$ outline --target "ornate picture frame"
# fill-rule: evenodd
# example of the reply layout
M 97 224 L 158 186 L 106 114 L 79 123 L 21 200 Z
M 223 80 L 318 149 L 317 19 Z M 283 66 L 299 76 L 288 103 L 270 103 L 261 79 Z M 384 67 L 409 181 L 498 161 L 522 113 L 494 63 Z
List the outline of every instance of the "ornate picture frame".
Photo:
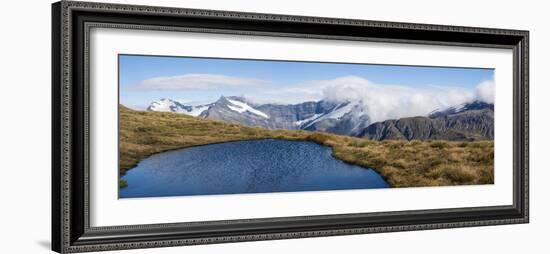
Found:
M 357 234 L 524 223 L 529 221 L 529 31 L 358 20 L 265 14 L 114 4 L 62 1 L 52 4 L 52 249 L 57 252 L 66 253 L 203 244 Z M 512 205 L 355 213 L 207 221 L 104 226 L 97 227 L 90 224 L 91 209 L 90 174 L 90 99 L 89 33 L 91 28 L 110 28 L 140 30 L 229 34 L 282 37 L 411 44 L 434 46 L 451 46 L 507 49 L 513 52 L 513 113 L 513 153 L 513 190 Z

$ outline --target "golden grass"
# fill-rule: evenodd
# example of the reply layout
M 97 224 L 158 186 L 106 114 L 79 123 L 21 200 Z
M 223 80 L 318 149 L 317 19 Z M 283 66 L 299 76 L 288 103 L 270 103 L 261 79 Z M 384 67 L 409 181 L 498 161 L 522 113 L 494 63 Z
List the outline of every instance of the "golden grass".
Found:
M 203 119 L 172 113 L 150 112 L 139 112 L 120 106 L 120 123 L 119 172 L 121 176 L 141 160 L 153 154 L 169 150 L 201 145 L 242 140 L 266 139 L 305 140 L 331 147 L 334 157 L 349 163 L 376 170 L 393 187 L 443 186 L 447 185 L 492 184 L 494 180 L 493 170 L 494 166 L 493 141 L 478 141 L 466 142 L 444 141 L 375 141 L 327 133 L 291 130 L 271 130 L 260 128 L 252 128 L 239 125 Z M 121 180 L 120 187 L 124 187 L 126 183 Z
M 135 111 L 120 105 L 119 114 L 119 142 L 119 169 L 122 176 L 127 170 L 133 167 L 142 159 L 153 154 L 169 150 L 188 147 L 232 141 L 261 139 L 270 138 L 295 140 L 302 139 L 310 133 L 305 131 L 274 130 L 270 130 L 259 128 L 251 128 L 240 125 L 202 119 L 174 113 L 152 112 L 143 112 Z

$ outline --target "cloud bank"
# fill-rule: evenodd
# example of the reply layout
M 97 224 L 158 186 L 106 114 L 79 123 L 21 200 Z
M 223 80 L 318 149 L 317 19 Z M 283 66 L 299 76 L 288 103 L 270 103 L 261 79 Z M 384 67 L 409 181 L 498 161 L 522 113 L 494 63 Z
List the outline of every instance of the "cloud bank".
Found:
M 495 97 L 496 96 L 495 91 L 495 85 L 493 80 L 489 81 L 485 81 L 479 84 L 476 89 L 475 94 L 477 100 L 483 101 L 489 103 L 494 103 Z
M 494 103 L 494 98 L 495 90 L 493 81 L 485 81 L 479 84 L 475 91 L 457 88 L 433 87 L 429 89 L 425 88 L 414 88 L 405 86 L 393 85 L 380 85 L 363 78 L 355 76 L 348 76 L 329 80 L 315 81 L 318 87 L 322 87 L 323 98 L 330 101 L 340 102 L 345 101 L 357 102 L 363 105 L 373 122 L 414 116 L 424 116 L 437 109 L 441 109 L 473 101 L 478 100 L 490 103 Z M 316 85 L 312 83 L 307 86 L 313 86 Z
M 336 102 L 350 101 L 359 103 L 368 114 L 373 122 L 415 116 L 425 116 L 434 110 L 446 108 L 477 100 L 489 103 L 494 103 L 495 97 L 495 85 L 493 80 L 482 81 L 475 89 L 456 88 L 443 86 L 417 87 L 398 85 L 378 84 L 358 76 L 347 76 L 326 80 L 311 80 L 288 86 L 278 86 L 273 82 L 262 80 L 242 77 L 208 74 L 186 74 L 177 76 L 163 77 L 158 77 L 145 80 L 138 84 L 137 88 L 149 90 L 182 91 L 203 91 L 207 93 L 214 92 L 218 89 L 231 89 L 236 93 L 223 95 L 242 95 L 254 102 L 261 103 L 295 104 L 310 101 L 326 100 Z
M 233 88 L 240 87 L 246 87 L 258 85 L 266 83 L 266 81 L 257 79 L 222 75 L 208 74 L 186 74 L 184 75 L 161 77 L 157 77 L 145 80 L 138 84 L 137 88 L 143 89 L 160 90 L 203 90 L 233 87 Z

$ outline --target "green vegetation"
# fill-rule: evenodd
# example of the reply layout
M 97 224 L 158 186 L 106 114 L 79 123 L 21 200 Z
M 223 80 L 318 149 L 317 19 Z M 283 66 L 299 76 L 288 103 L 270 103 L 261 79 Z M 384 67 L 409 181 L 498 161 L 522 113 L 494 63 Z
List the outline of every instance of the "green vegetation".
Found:
M 120 179 L 119 180 L 119 188 L 124 188 L 128 186 L 128 184 L 126 180 Z
M 352 164 L 375 169 L 393 187 L 442 186 L 449 185 L 490 184 L 494 182 L 493 166 L 494 162 L 493 141 L 456 142 L 452 141 L 377 141 L 319 132 L 288 130 L 272 130 L 246 127 L 241 125 L 209 120 L 173 113 L 151 112 L 139 112 L 120 106 L 120 123 L 119 172 L 121 176 L 141 160 L 153 154 L 169 150 L 202 145 L 232 141 L 262 139 L 271 138 L 276 139 L 312 141 L 332 148 L 334 157 Z M 126 187 L 127 183 L 121 181 L 119 187 Z

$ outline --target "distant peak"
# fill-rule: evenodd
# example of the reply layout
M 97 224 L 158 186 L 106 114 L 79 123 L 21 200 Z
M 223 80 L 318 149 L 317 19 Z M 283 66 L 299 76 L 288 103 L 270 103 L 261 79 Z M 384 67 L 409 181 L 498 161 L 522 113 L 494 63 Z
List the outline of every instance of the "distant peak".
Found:
M 229 96 L 225 98 L 233 100 L 235 100 L 243 102 L 247 101 L 247 99 L 245 97 L 241 96 Z
M 221 102 L 229 100 L 243 102 L 243 103 L 247 103 L 249 102 L 245 97 L 241 96 L 223 96 L 222 94 L 218 100 L 218 102 Z
M 475 100 L 475 101 L 463 103 L 458 105 L 452 106 L 442 109 L 437 109 L 431 112 L 428 116 L 428 117 L 432 118 L 445 116 L 448 115 L 455 114 L 467 111 L 474 110 L 480 110 L 485 109 L 494 110 L 494 104 L 481 101 L 477 100 Z
M 201 113 L 210 108 L 211 104 L 193 105 L 185 105 L 178 101 L 166 98 L 163 98 L 157 101 L 153 101 L 147 108 L 148 111 L 171 112 L 184 114 L 194 116 L 199 116 Z

